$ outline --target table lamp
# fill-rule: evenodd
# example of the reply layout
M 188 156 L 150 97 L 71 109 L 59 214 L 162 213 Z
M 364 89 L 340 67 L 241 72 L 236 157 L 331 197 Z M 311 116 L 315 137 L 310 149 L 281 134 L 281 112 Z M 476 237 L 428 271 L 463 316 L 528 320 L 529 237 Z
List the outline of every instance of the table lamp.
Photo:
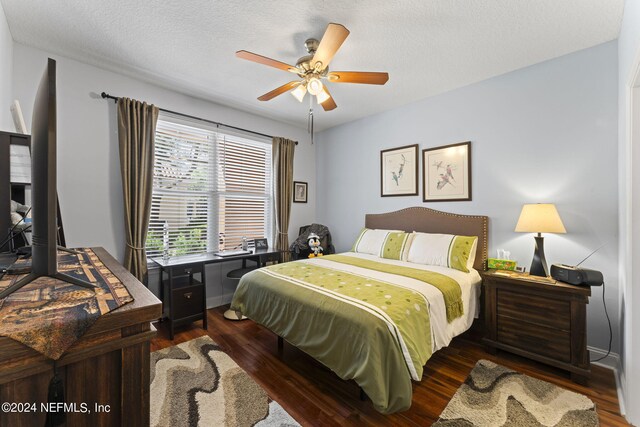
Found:
M 532 232 L 538 234 L 534 237 L 536 242 L 534 255 L 530 270 L 531 275 L 547 277 L 549 273 L 544 253 L 544 239 L 540 233 L 566 233 L 566 230 L 554 204 L 524 204 L 518 222 L 515 229 L 516 232 Z

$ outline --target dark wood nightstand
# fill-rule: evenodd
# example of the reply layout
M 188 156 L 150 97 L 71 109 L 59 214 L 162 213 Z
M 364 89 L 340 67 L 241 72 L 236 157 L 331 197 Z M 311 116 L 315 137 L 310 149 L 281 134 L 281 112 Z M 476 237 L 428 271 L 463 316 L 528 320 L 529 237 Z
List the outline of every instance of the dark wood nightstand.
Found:
M 491 270 L 482 273 L 485 296 L 485 324 L 486 328 L 484 342 L 492 353 L 500 349 L 569 371 L 573 381 L 584 384 L 590 376 L 590 365 L 586 334 L 586 308 L 591 291 L 590 287 L 575 286 L 548 278 L 542 278 L 514 272 L 506 272 L 499 270 Z

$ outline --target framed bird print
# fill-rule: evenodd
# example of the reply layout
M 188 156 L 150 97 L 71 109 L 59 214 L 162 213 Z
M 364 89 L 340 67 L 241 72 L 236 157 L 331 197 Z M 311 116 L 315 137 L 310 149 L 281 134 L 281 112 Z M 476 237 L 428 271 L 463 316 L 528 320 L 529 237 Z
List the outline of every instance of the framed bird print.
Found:
M 471 143 L 468 141 L 460 143 L 426 149 L 422 150 L 423 174 L 423 202 L 451 201 L 471 201 Z
M 418 144 L 383 150 L 380 153 L 381 167 L 381 197 L 398 196 L 405 196 L 418 195 Z

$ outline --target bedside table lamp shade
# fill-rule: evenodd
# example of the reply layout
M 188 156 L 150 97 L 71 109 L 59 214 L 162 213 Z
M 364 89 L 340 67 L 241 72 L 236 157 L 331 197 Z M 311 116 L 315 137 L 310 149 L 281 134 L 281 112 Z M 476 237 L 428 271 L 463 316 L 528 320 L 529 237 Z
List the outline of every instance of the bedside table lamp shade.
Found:
M 544 253 L 543 240 L 541 233 L 566 233 L 566 230 L 554 204 L 524 204 L 518 222 L 515 229 L 516 232 L 527 232 L 538 233 L 535 237 L 536 245 L 534 256 L 531 266 L 530 274 L 538 276 L 548 276 L 548 269 Z

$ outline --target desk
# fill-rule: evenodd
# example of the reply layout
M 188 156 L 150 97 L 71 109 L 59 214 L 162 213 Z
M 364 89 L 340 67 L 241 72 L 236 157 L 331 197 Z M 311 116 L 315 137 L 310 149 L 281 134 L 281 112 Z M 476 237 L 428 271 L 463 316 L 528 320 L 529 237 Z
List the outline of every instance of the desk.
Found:
M 169 322 L 170 339 L 173 340 L 175 325 L 186 324 L 199 320 L 203 320 L 203 329 L 207 329 L 206 300 L 206 265 L 235 261 L 243 261 L 243 267 L 248 259 L 255 261 L 259 267 L 265 266 L 268 261 L 280 261 L 282 251 L 271 248 L 259 250 L 253 249 L 251 253 L 224 257 L 218 256 L 211 252 L 202 254 L 171 257 L 167 260 L 156 258 L 151 259 L 161 268 L 160 291 L 160 297 L 164 305 L 163 319 L 165 316 Z M 199 279 L 193 276 L 198 275 Z

